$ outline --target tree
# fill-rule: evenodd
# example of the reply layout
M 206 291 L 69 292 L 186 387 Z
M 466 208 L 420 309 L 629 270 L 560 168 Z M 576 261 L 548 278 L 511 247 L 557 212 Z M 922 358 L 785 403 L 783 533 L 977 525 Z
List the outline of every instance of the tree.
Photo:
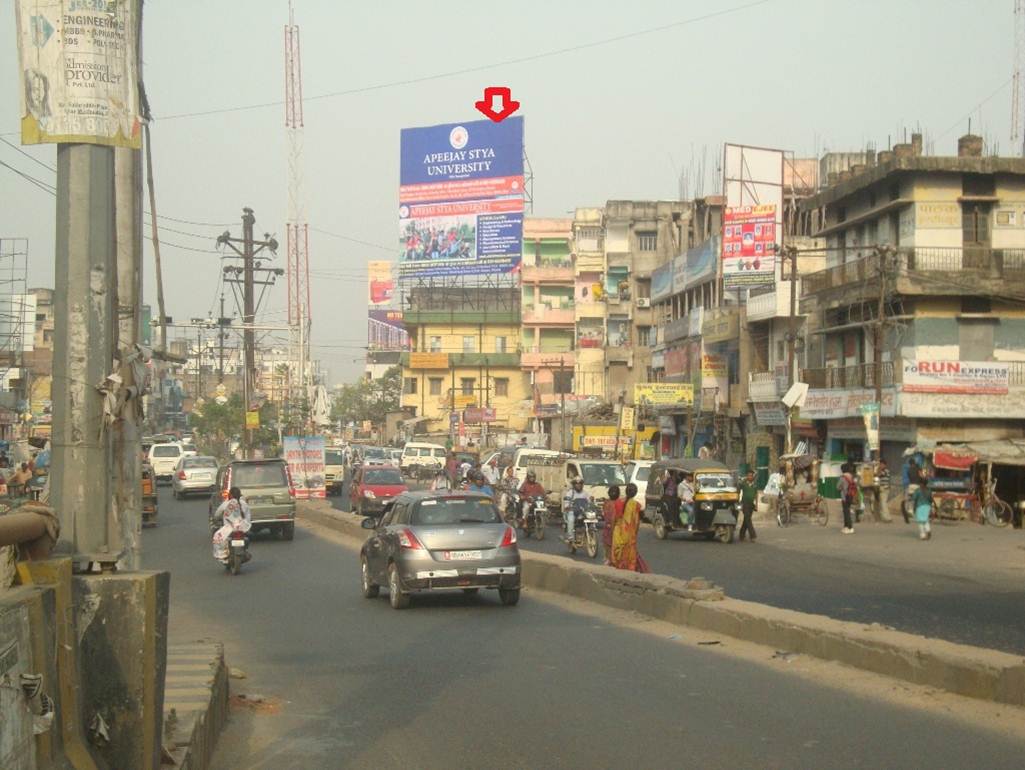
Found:
M 401 388 L 401 367 L 391 367 L 381 378 L 375 380 L 361 379 L 355 383 L 343 385 L 332 406 L 331 416 L 333 421 L 354 422 L 358 423 L 367 420 L 374 424 L 380 425 L 384 423 L 386 414 L 398 410 L 400 406 Z

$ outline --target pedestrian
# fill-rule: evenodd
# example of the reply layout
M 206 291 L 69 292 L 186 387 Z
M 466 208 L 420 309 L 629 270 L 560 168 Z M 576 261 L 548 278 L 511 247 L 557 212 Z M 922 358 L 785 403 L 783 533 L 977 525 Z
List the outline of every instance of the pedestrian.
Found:
M 755 474 L 753 470 L 749 469 L 740 485 L 740 497 L 742 521 L 739 533 L 739 539 L 742 543 L 749 534 L 751 543 L 758 538 L 752 521 L 757 499 L 757 488 L 755 482 Z
M 929 488 L 927 479 L 924 474 L 912 497 L 912 501 L 915 520 L 919 527 L 919 536 L 921 540 L 931 540 L 931 530 L 930 519 L 932 508 L 932 493 Z
M 619 485 L 613 485 L 608 488 L 608 497 L 603 506 L 603 513 L 604 525 L 602 534 L 604 550 L 604 564 L 612 566 L 613 532 L 616 519 L 622 515 L 626 500 L 621 497 L 621 491 Z
M 882 521 L 889 521 L 889 516 L 888 512 L 891 477 L 887 463 L 881 458 L 877 461 L 875 473 L 875 507 L 877 520 Z
M 646 563 L 639 554 L 637 548 L 637 539 L 640 522 L 640 506 L 636 498 L 638 490 L 635 484 L 631 483 L 626 485 L 626 500 L 622 513 L 616 516 L 614 524 L 612 542 L 612 566 L 626 570 L 645 573 L 650 571 Z
M 669 525 L 674 527 L 680 524 L 680 498 L 678 494 L 679 481 L 676 472 L 667 469 L 665 481 L 663 488 L 663 495 L 665 499 L 670 519 Z
M 843 525 L 842 534 L 854 534 L 854 529 L 852 519 L 852 508 L 856 504 L 858 493 L 858 486 L 853 474 L 853 466 L 848 462 L 841 466 L 842 475 L 839 480 L 838 485 L 843 514 Z
M 711 459 L 713 455 L 713 450 L 711 444 L 708 442 L 704 442 L 698 451 L 698 459 Z
M 449 477 L 451 488 L 456 488 L 458 480 L 459 468 L 459 462 L 453 451 L 449 451 L 446 462 L 446 471 Z

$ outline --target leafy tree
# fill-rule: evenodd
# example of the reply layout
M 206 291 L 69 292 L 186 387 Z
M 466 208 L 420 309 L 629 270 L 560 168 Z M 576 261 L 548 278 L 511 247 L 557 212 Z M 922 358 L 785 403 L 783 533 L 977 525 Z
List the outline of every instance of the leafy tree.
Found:
M 375 380 L 361 379 L 354 383 L 344 385 L 333 403 L 331 414 L 332 420 L 347 422 L 354 421 L 358 423 L 367 420 L 378 425 L 383 424 L 387 413 L 396 411 L 400 408 L 401 386 L 401 367 L 391 367 L 381 378 Z

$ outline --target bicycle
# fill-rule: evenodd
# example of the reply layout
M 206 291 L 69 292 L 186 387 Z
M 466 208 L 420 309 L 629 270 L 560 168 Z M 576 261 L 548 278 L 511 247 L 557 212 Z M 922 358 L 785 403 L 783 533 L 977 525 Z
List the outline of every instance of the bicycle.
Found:
M 982 510 L 985 523 L 998 527 L 1006 527 L 1013 519 L 1013 510 L 1011 505 L 999 498 L 996 491 L 997 480 L 995 476 L 990 478 L 986 486 L 985 503 Z

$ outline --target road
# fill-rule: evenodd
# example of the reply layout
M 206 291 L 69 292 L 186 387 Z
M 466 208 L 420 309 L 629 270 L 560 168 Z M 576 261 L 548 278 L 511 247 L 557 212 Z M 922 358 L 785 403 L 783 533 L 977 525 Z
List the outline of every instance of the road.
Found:
M 233 691 L 264 698 L 260 709 L 236 708 L 219 742 L 212 770 L 276 768 L 614 767 L 909 767 L 1020 767 L 1025 739 L 956 720 L 934 709 L 913 708 L 848 691 L 716 649 L 681 643 L 677 634 L 655 633 L 605 620 L 585 609 L 575 611 L 526 593 L 517 608 L 502 608 L 495 597 L 427 597 L 405 612 L 391 611 L 386 599 L 362 599 L 356 551 L 335 539 L 300 526 L 292 543 L 258 537 L 253 544 L 254 559 L 234 578 L 212 560 L 204 500 L 175 501 L 161 488 L 160 526 L 144 531 L 144 566 L 171 571 L 170 640 L 222 639 L 230 665 L 243 669 L 248 678 L 232 681 Z M 962 701 L 955 713 L 968 714 L 989 706 Z
M 676 533 L 664 542 L 655 538 L 651 525 L 642 525 L 638 548 L 654 572 L 684 578 L 702 576 L 723 587 L 730 597 L 852 621 L 881 624 L 916 634 L 1016 653 L 1025 653 L 1025 552 L 1011 550 L 1013 567 L 999 572 L 988 566 L 985 546 L 968 540 L 985 537 L 1004 546 L 1002 553 L 1025 541 L 1025 533 L 966 525 L 936 528 L 935 539 L 925 545 L 916 539 L 916 529 L 899 523 L 861 526 L 852 538 L 841 536 L 836 526 L 820 529 L 804 522 L 786 529 L 762 525 L 757 543 L 737 543 L 728 546 Z M 585 555 L 570 556 L 565 545 L 558 540 L 562 529 L 553 524 L 542 542 L 521 539 L 520 547 L 585 560 Z M 333 505 L 343 510 L 344 497 L 335 497 Z

